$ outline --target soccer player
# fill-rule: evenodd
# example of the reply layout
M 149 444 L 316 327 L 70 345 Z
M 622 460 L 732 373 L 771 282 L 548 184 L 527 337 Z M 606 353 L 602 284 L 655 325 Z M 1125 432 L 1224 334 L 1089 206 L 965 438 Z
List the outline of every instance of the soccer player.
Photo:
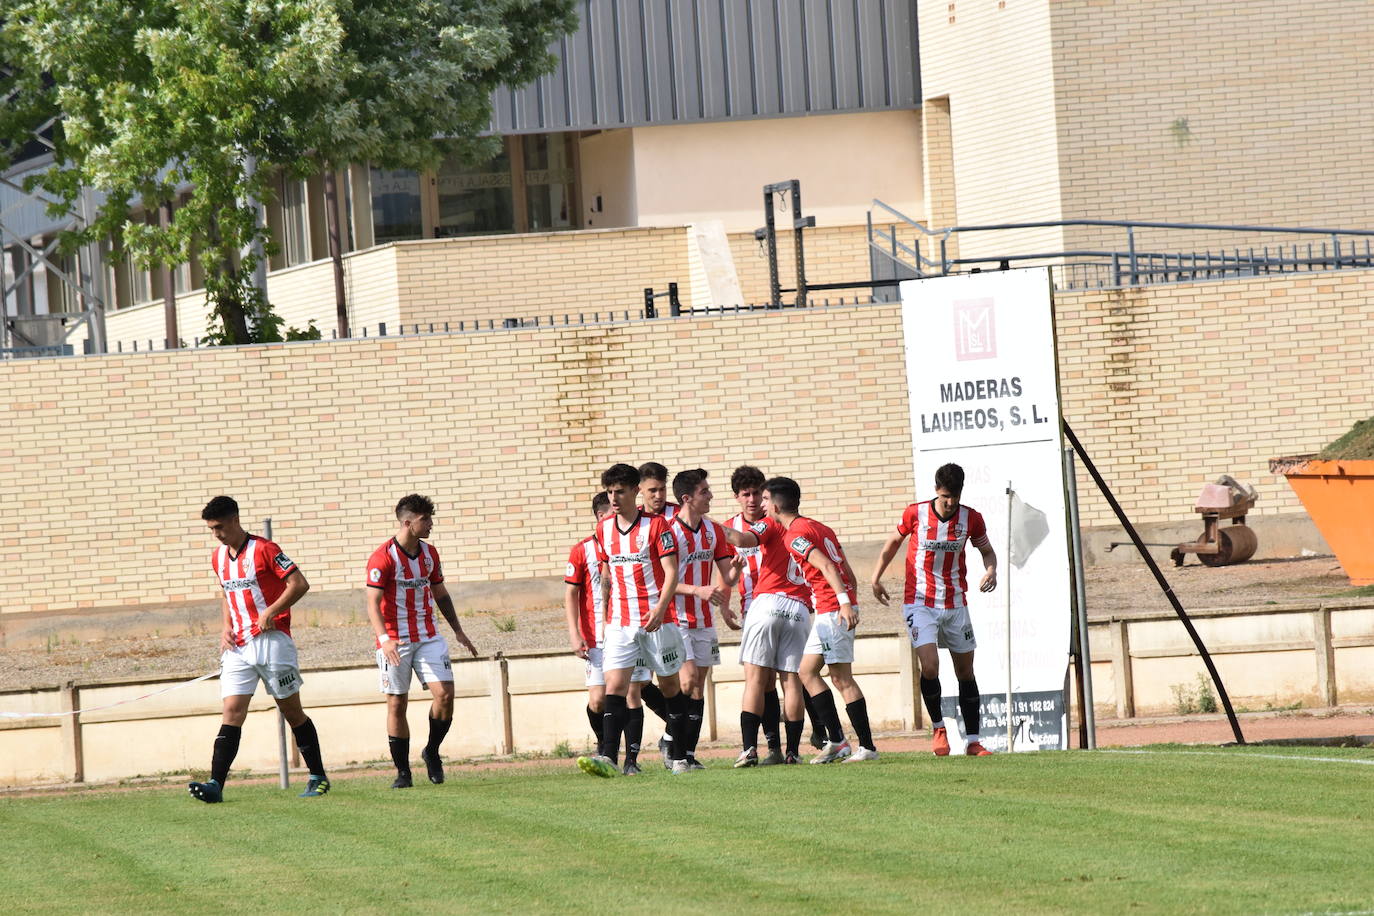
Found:
M 588 689 L 587 715 L 589 723 L 599 745 L 604 715 L 605 682 L 602 666 L 605 605 L 600 564 L 593 534 L 571 548 L 565 576 L 565 605 L 570 643 L 574 655 L 586 662 L 585 684 Z M 626 754 L 623 772 L 628 776 L 640 773 L 637 761 L 643 729 L 643 708 L 640 703 L 639 690 L 652 677 L 647 667 L 635 667 L 628 696 L 629 714 L 625 730 Z M 612 514 L 609 496 L 599 491 L 592 500 L 593 515 L 598 522 Z
M 818 521 L 798 515 L 799 506 L 787 512 L 780 493 L 773 503 L 779 510 L 779 521 L 787 527 L 787 548 L 800 564 L 811 590 L 814 621 L 803 655 L 799 674 L 819 720 L 826 726 L 827 742 L 810 763 L 823 764 L 847 758 L 848 762 L 876 760 L 879 755 L 873 742 L 864 695 L 853 678 L 854 642 L 857 619 L 857 579 L 833 530 Z M 833 695 L 820 674 L 822 666 L 828 666 L 830 677 L 846 703 L 846 711 L 859 743 L 858 751 L 852 751 L 844 736 Z M 835 591 L 817 566 L 816 560 L 822 553 L 840 571 L 850 602 L 841 604 Z
M 740 627 L 729 607 L 729 578 L 734 553 L 721 526 L 707 517 L 713 497 L 705 469 L 682 471 L 673 478 L 673 491 L 681 506 L 670 526 L 676 538 L 680 573 L 675 595 L 675 612 L 685 640 L 686 654 L 679 676 L 682 692 L 689 698 L 681 753 L 688 769 L 705 769 L 694 756 L 700 736 L 705 705 L 703 692 L 707 670 L 719 663 L 720 651 L 712 607 L 719 607 L 722 618 L 732 630 Z
M 457 641 L 475 657 L 477 651 L 463 630 L 446 586 L 438 553 L 432 545 L 424 541 L 432 530 L 434 506 L 431 500 L 417 493 L 404 496 L 396 505 L 397 533 L 375 550 L 368 560 L 366 575 L 367 613 L 376 637 L 376 660 L 380 673 L 381 692 L 387 696 L 387 728 L 389 748 L 397 773 L 391 788 L 410 788 L 413 784 L 409 758 L 410 732 L 407 717 L 408 696 L 412 671 L 419 679 L 421 685 L 431 691 L 428 740 L 421 754 L 431 784 L 444 783 L 444 771 L 438 748 L 452 725 L 454 692 L 448 643 L 435 624 L 434 611 L 436 604 L 455 634 Z
M 222 725 L 214 744 L 210 780 L 188 783 L 189 794 L 206 803 L 223 802 L 223 787 L 240 744 L 242 726 L 260 679 L 290 726 L 310 775 L 303 797 L 321 797 L 331 789 L 323 764 L 315 725 L 302 709 L 299 694 L 302 682 L 295 645 L 290 635 L 290 609 L 310 588 L 305 576 L 275 543 L 249 534 L 241 527 L 238 504 L 229 496 L 215 496 L 203 509 L 202 518 L 221 545 L 212 552 L 211 563 L 223 591 L 222 661 L 220 678 L 223 707 Z
M 637 469 L 640 476 L 639 493 L 640 499 L 645 515 L 662 515 L 666 521 L 671 521 L 680 508 L 678 504 L 667 502 L 668 486 L 668 471 L 665 466 L 656 462 L 646 462 Z
M 941 709 L 938 639 L 943 638 L 950 652 L 958 685 L 959 704 L 967 738 L 966 753 L 971 756 L 991 755 L 980 742 L 980 695 L 974 674 L 974 653 L 976 643 L 966 603 L 967 579 L 965 544 L 970 542 L 980 551 L 985 571 L 979 585 L 980 592 L 991 592 L 997 585 L 997 560 L 980 513 L 960 503 L 965 475 L 959 464 L 945 464 L 935 471 L 935 498 L 908 506 L 895 532 L 885 542 L 872 576 L 873 595 L 885 606 L 890 598 L 880 578 L 906 537 L 912 536 L 907 552 L 903 614 L 921 666 L 921 692 L 933 726 L 932 747 L 935 756 L 949 755 L 950 747 Z
M 726 521 L 725 526 L 740 532 L 746 531 L 763 517 L 763 489 L 766 479 L 762 471 L 755 466 L 741 465 L 731 475 L 731 487 L 741 511 Z M 780 735 L 781 723 L 781 704 L 778 691 L 775 687 L 765 692 L 761 727 L 768 747 L 768 755 L 759 758 L 759 766 L 765 766 L 788 762 L 783 755 Z M 741 617 L 747 616 L 754 594 L 755 585 L 760 571 L 761 549 L 756 547 L 735 547 L 736 559 L 731 575 L 737 574 L 741 604 Z M 819 748 L 822 742 L 812 742 Z
M 592 775 L 609 777 L 620 774 L 616 764 L 619 744 L 629 715 L 627 697 L 634 668 L 647 665 L 658 675 L 668 709 L 669 753 L 674 772 L 686 772 L 685 759 L 680 751 L 687 698 L 680 693 L 678 676 L 686 651 L 673 611 L 673 599 L 678 579 L 677 541 L 662 515 L 650 516 L 635 506 L 641 477 L 635 467 L 617 463 L 602 474 L 601 480 L 615 512 L 598 524 L 596 538 L 598 557 L 609 582 L 609 597 L 604 628 L 603 669 L 606 691 L 601 739 L 598 755 L 578 758 L 579 768 Z
M 800 487 L 790 478 L 776 477 L 765 482 L 764 516 L 745 533 L 726 528 L 727 537 L 735 547 L 762 547 L 760 574 L 755 586 L 755 596 L 744 622 L 740 653 L 745 676 L 741 715 L 742 751 L 735 763 L 736 767 L 758 766 L 757 743 L 764 697 L 779 673 L 797 674 L 810 631 L 811 593 L 804 574 L 787 545 L 791 535 L 781 519 L 786 513 L 795 518 L 800 499 Z M 799 748 L 804 709 L 799 681 L 796 677 L 783 679 L 784 707 L 787 753 L 795 757 Z M 852 601 L 835 566 L 826 555 L 816 553 L 810 560 L 835 592 L 846 622 L 858 620 Z

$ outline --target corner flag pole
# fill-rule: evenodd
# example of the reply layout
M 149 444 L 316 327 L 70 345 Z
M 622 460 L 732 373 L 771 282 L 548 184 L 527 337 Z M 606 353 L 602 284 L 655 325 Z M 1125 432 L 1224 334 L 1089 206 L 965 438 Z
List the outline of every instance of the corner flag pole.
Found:
M 1006 656 L 1007 679 L 1006 698 L 1007 752 L 1013 752 L 1014 721 L 1013 711 L 1012 637 L 1011 596 L 1010 584 L 1012 563 L 1011 558 L 1013 518 L 1012 519 L 1014 493 L 1010 479 L 1006 487 L 1007 501 L 1007 523 L 1004 590 L 1005 596 Z
M 278 707 L 277 712 L 277 724 L 279 751 L 279 783 L 281 789 L 289 789 L 288 753 L 286 731 L 286 721 L 282 712 Z M 270 542 L 273 536 L 272 527 L 272 519 L 269 517 L 264 520 L 263 530 L 264 536 Z

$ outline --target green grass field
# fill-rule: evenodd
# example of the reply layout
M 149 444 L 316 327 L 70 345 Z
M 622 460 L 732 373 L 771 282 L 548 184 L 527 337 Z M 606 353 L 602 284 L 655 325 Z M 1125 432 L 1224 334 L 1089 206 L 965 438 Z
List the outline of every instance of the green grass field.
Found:
M 1364 749 L 1150 749 L 1145 752 L 1080 752 L 937 759 L 926 755 L 886 755 L 878 763 L 733 771 L 721 760 L 708 771 L 673 778 L 656 766 L 641 777 L 598 781 L 562 760 L 476 770 L 452 767 L 447 784 L 394 792 L 382 771 L 337 777 L 330 796 L 308 801 L 266 785 L 230 784 L 225 805 L 207 806 L 193 801 L 181 786 L 0 799 L 0 912 L 110 913 L 327 912 L 365 913 L 544 912 L 1115 912 L 1349 913 L 1374 911 L 1374 755 Z

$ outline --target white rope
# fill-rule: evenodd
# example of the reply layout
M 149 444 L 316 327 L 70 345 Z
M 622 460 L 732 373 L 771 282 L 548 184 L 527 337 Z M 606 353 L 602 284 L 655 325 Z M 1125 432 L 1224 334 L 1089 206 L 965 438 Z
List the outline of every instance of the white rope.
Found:
M 0 711 L 0 719 L 24 719 L 72 716 L 109 709 L 123 705 L 136 702 L 190 686 L 197 683 L 219 676 L 220 672 L 217 670 L 202 676 L 155 691 L 138 696 L 94 707 L 78 710 L 44 713 L 25 712 L 27 713 Z

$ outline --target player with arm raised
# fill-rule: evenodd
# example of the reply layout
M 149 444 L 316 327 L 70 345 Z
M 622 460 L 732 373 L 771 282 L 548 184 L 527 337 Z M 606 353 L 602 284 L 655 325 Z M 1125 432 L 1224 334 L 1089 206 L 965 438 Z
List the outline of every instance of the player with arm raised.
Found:
M 413 784 L 409 760 L 410 732 L 406 714 L 412 671 L 432 694 L 427 742 L 421 753 L 430 783 L 441 784 L 445 778 L 439 748 L 453 721 L 454 691 L 449 648 L 433 617 L 436 604 L 460 644 L 475 657 L 478 653 L 462 628 L 445 582 L 437 550 L 423 539 L 431 534 L 434 509 L 432 501 L 415 493 L 402 498 L 396 506 L 397 534 L 376 549 L 368 560 L 366 575 L 367 613 L 375 634 L 376 660 L 380 673 L 381 692 L 387 696 L 387 728 L 389 749 L 398 774 L 391 788 L 410 788 Z
M 800 564 L 810 587 L 815 615 L 812 628 L 803 656 L 799 673 L 812 705 L 827 731 L 827 742 L 810 763 L 823 764 L 847 758 L 849 762 L 878 759 L 867 712 L 866 699 L 853 677 L 854 642 L 858 616 L 856 585 L 857 579 L 833 530 L 818 521 L 799 515 L 800 493 L 798 489 L 792 511 L 779 511 L 779 521 L 787 527 L 787 548 Z M 830 677 L 846 703 L 846 711 L 859 743 L 859 750 L 852 751 L 844 736 L 834 698 L 820 673 L 823 666 L 828 667 Z M 827 567 L 833 568 L 839 575 L 848 601 L 840 601 Z M 779 493 L 774 499 L 775 507 L 785 506 L 794 494 Z
M 705 469 L 682 471 L 673 478 L 673 492 L 681 505 L 670 526 L 677 540 L 680 575 L 675 597 L 676 615 L 683 633 L 687 653 L 680 674 L 681 690 L 689 698 L 682 751 L 687 769 L 703 769 L 694 754 L 700 736 L 705 704 L 703 692 L 707 670 L 719 663 L 720 651 L 713 613 L 713 604 L 731 629 L 740 628 L 729 606 L 729 588 L 727 581 L 734 553 L 721 526 L 707 517 L 713 497 Z
M 579 768 L 590 774 L 609 778 L 620 772 L 616 765 L 619 744 L 629 715 L 627 697 L 634 668 L 650 666 L 659 677 L 669 714 L 669 755 L 675 764 L 684 759 L 678 749 L 687 699 L 679 691 L 678 674 L 686 652 L 673 611 L 673 597 L 678 579 L 677 541 L 662 516 L 649 516 L 636 507 L 640 475 L 632 465 L 616 464 L 603 473 L 601 480 L 615 512 L 597 524 L 597 554 L 610 583 L 604 628 L 603 667 L 606 691 L 601 741 L 598 755 L 578 758 Z
M 966 753 L 971 756 L 991 755 L 980 742 L 980 695 L 974 674 L 974 653 L 976 643 L 966 603 L 967 579 L 965 544 L 972 543 L 982 556 L 985 572 L 979 584 L 980 591 L 991 592 L 997 585 L 997 559 L 980 513 L 960 503 L 965 474 L 958 464 L 945 464 L 935 472 L 935 498 L 908 506 L 897 528 L 884 545 L 872 575 L 872 591 L 879 602 L 886 606 L 890 598 L 880 578 L 907 536 L 912 537 L 907 552 L 903 614 L 921 666 L 921 692 L 932 723 L 932 749 L 937 756 L 949 755 L 950 747 L 941 709 L 938 642 L 942 637 L 950 652 L 958 685 L 959 705 L 967 737 Z
M 603 657 L 605 598 L 603 594 L 601 565 L 597 552 L 595 535 L 582 540 L 571 549 L 565 576 L 565 607 L 570 644 L 575 656 L 585 661 L 586 670 L 585 681 L 588 690 L 587 719 L 599 745 L 604 715 L 605 682 L 602 666 Z M 639 704 L 638 689 L 652 677 L 647 667 L 636 667 L 631 678 L 631 688 L 628 695 L 629 715 L 625 730 L 626 752 L 624 771 L 628 776 L 639 772 L 637 761 L 643 725 L 643 709 Z M 609 498 L 604 491 L 595 494 L 592 503 L 593 515 L 598 522 L 612 514 Z
M 734 767 L 756 766 L 759 762 L 756 747 L 764 696 L 778 674 L 797 674 L 810 632 L 810 590 L 803 572 L 787 545 L 787 529 L 780 519 L 787 513 L 795 514 L 800 497 L 799 485 L 788 478 L 776 477 L 765 482 L 764 518 L 742 533 L 727 528 L 727 536 L 735 547 L 762 547 L 761 569 L 753 601 L 744 622 L 740 653 L 745 676 L 741 716 L 742 750 Z M 795 757 L 799 748 L 804 709 L 798 677 L 784 678 L 784 709 L 788 756 Z M 846 606 L 851 603 L 837 572 L 825 557 L 816 560 Z
M 222 658 L 220 680 L 223 705 L 222 724 L 214 745 L 210 780 L 188 784 L 190 795 L 206 803 L 221 803 L 223 788 L 240 743 L 242 727 L 259 680 L 273 699 L 293 731 L 298 749 L 311 774 L 303 797 L 320 797 L 331 788 L 323 765 L 315 726 L 302 709 L 299 693 L 302 684 L 296 648 L 290 634 L 290 609 L 310 588 L 305 576 L 275 543 L 247 533 L 241 526 L 238 503 L 228 496 L 216 496 L 204 507 L 202 518 L 221 545 L 212 554 L 211 563 L 223 592 Z

